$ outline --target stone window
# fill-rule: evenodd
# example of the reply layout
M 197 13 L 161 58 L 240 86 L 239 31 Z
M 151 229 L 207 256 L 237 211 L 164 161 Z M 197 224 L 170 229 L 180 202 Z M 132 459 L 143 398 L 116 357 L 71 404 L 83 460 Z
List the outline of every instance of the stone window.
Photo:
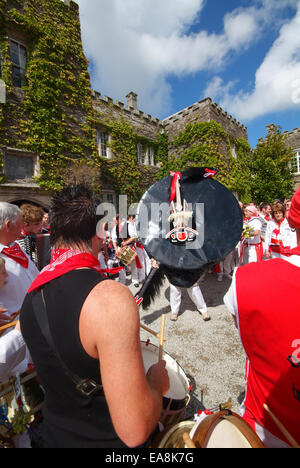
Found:
M 103 203 L 109 203 L 113 205 L 115 205 L 115 193 L 107 192 L 105 192 L 100 195 L 100 202 Z
M 294 157 L 291 162 L 291 171 L 295 174 L 300 174 L 300 148 L 298 151 L 297 149 Z
M 96 139 L 98 148 L 98 154 L 103 157 L 108 158 L 110 157 L 109 149 L 108 145 L 107 145 L 109 141 L 109 137 L 108 133 L 107 133 L 102 130 L 97 130 L 97 135 Z
M 148 149 L 148 153 L 149 165 L 152 165 L 152 167 L 155 163 L 154 153 L 154 149 L 151 145 Z
M 10 40 L 10 52 L 12 63 L 12 74 L 13 86 L 21 88 L 25 83 L 25 79 L 27 59 L 27 52 L 26 47 L 22 44 L 14 40 Z
M 113 204 L 114 204 L 114 194 L 108 193 L 107 196 L 107 202 Z
M 20 181 L 24 182 L 33 180 L 33 177 L 38 177 L 40 169 L 39 162 L 39 158 L 36 154 L 29 152 L 25 152 L 20 150 L 16 150 L 11 148 L 6 148 L 4 151 L 4 170 L 5 176 L 8 181 Z
M 138 143 L 137 146 L 137 160 L 138 164 L 143 165 L 145 165 L 146 159 L 146 147 L 140 143 Z

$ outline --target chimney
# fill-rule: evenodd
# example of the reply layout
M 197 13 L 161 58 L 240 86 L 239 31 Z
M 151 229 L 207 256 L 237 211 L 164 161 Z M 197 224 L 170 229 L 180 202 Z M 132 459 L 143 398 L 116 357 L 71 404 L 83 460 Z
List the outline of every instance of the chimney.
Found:
M 138 95 L 132 91 L 126 96 L 127 102 L 127 107 L 129 108 L 133 108 L 134 110 L 138 110 L 137 101 L 137 99 Z

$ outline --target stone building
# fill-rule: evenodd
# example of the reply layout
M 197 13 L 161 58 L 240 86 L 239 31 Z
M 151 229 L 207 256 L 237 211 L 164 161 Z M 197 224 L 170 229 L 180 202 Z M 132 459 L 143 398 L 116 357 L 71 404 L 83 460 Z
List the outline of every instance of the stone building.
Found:
M 30 0 L 23 2 L 12 0 L 0 0 L 0 168 L 3 174 L 0 183 L 0 199 L 16 203 L 27 201 L 48 207 L 52 189 L 59 183 L 62 172 L 70 172 L 68 160 L 73 163 L 100 159 L 105 162 L 115 159 L 112 150 L 111 121 L 124 121 L 133 129 L 137 137 L 136 152 L 136 162 L 140 169 L 148 168 L 149 177 L 157 172 L 159 162 L 156 157 L 159 134 L 167 134 L 170 141 L 190 123 L 212 121 L 219 123 L 228 134 L 235 138 L 241 137 L 247 140 L 247 129 L 210 99 L 206 98 L 162 120 L 145 113 L 138 108 L 138 96 L 132 90 L 126 97 L 126 104 L 91 90 L 87 64 L 82 47 L 78 6 L 73 0 Z M 102 201 L 117 203 L 118 194 L 113 180 L 101 182 Z M 38 71 L 43 70 L 45 66 L 49 67 L 48 74 L 41 78 Z M 64 41 L 68 46 L 68 51 L 64 51 Z M 75 56 L 70 58 L 70 49 Z
M 97 153 L 93 127 L 89 119 L 92 112 L 91 88 L 87 62 L 82 46 L 78 4 L 69 0 L 29 0 L 25 2 L 17 0 L 0 0 L 0 195 L 0 199 L 19 204 L 27 200 L 48 209 L 51 192 L 60 187 L 64 176 L 68 176 L 71 166 L 85 160 L 93 161 Z
M 292 164 L 292 169 L 294 174 L 294 178 L 295 188 L 296 190 L 300 185 L 300 128 L 296 128 L 292 131 L 287 131 L 283 133 L 287 136 L 286 144 L 293 149 L 293 150 L 295 154 Z

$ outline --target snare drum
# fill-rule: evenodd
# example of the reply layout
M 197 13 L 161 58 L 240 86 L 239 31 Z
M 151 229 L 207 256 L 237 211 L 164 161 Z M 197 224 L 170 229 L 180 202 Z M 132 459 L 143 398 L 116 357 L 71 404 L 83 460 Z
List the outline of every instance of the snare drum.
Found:
M 116 255 L 119 261 L 125 266 L 129 266 L 135 259 L 137 255 L 136 251 L 130 247 L 128 246 L 129 247 L 122 248 Z
M 245 420 L 235 413 L 228 410 L 224 410 L 206 417 L 195 424 L 189 435 L 197 448 L 264 448 L 264 445 L 256 433 Z
M 166 368 L 168 372 L 170 383 L 170 387 L 168 393 L 163 398 L 163 411 L 160 420 L 160 422 L 165 428 L 171 425 L 178 423 L 182 418 L 182 416 L 190 400 L 189 391 L 190 383 L 186 375 L 181 367 L 170 355 L 163 351 L 162 359 L 166 361 Z M 141 342 L 142 353 L 145 371 L 146 373 L 150 367 L 158 362 L 159 348 L 151 343 Z

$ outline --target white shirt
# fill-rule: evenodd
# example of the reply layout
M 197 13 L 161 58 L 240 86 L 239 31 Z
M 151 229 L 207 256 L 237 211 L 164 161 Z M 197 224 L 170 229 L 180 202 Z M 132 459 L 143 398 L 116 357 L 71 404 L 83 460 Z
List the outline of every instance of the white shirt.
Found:
M 137 238 L 136 226 L 135 222 L 128 222 L 127 225 L 128 233 L 128 237 L 130 238 L 132 237 Z
M 262 224 L 258 217 L 254 217 L 244 222 L 244 227 L 246 227 L 248 225 L 250 229 L 254 231 L 261 231 L 261 228 Z M 254 245 L 260 243 L 261 240 L 260 233 L 259 234 L 248 238 L 249 239 L 246 239 L 248 245 Z
M 281 224 L 279 228 L 277 223 L 273 220 L 269 222 L 267 227 L 265 239 L 265 248 L 268 249 L 272 238 L 274 238 L 283 241 L 283 246 L 287 246 L 293 248 L 297 246 L 297 237 L 296 232 L 292 230 L 286 218 L 285 218 Z M 279 229 L 281 230 L 277 237 L 273 231 Z
M 7 309 L 7 314 L 11 314 L 20 310 L 24 299 L 30 286 L 39 273 L 39 271 L 27 254 L 23 250 L 29 261 L 27 269 L 23 267 L 12 259 L 1 253 L 3 249 L 7 247 L 0 243 L 0 256 L 4 258 L 6 270 L 8 274 L 7 282 L 0 291 L 0 307 Z
M 21 333 L 16 329 L 10 331 L 5 335 L 0 338 L 0 382 L 4 383 L 8 381 L 10 377 L 16 376 L 18 373 L 22 373 L 26 371 L 29 362 L 31 362 L 31 358 Z

